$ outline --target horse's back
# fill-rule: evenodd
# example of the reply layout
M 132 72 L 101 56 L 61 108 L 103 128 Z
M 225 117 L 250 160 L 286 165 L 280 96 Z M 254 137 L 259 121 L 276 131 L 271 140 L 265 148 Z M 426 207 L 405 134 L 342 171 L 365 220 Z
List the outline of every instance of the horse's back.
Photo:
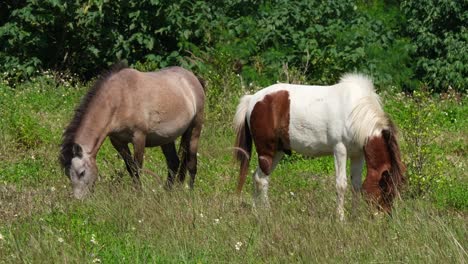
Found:
M 116 96 L 118 103 L 117 109 L 119 118 L 116 123 L 117 130 L 136 129 L 140 130 L 155 138 L 155 145 L 173 140 L 185 131 L 198 113 L 203 111 L 204 103 L 204 92 L 202 86 L 194 74 L 180 67 L 169 67 L 156 72 L 142 72 L 132 69 L 126 69 L 121 71 L 118 76 L 114 76 L 114 83 L 113 87 L 120 96 Z
M 333 153 L 333 148 L 337 143 L 342 142 L 350 148 L 356 147 L 353 144 L 353 134 L 350 130 L 350 124 L 349 119 L 353 110 L 361 99 L 373 93 L 373 88 L 369 90 L 368 83 L 360 86 L 361 80 L 353 79 L 354 75 L 337 84 L 329 86 L 318 86 L 283 84 L 276 84 L 266 88 L 254 94 L 249 107 L 250 113 L 257 103 L 263 100 L 266 95 L 275 93 L 279 91 L 287 91 L 290 100 L 289 119 L 288 136 L 291 149 L 296 151 L 305 155 L 314 156 L 328 155 Z
M 135 83 L 129 85 L 128 89 L 140 89 L 142 94 L 151 95 L 155 93 L 159 93 L 162 95 L 181 97 L 185 97 L 194 103 L 202 106 L 204 102 L 204 90 L 202 85 L 196 76 L 192 72 L 180 67 L 175 66 L 173 67 L 164 68 L 158 71 L 152 72 L 142 72 L 131 69 L 126 69 L 136 77 L 130 78 L 135 80 Z

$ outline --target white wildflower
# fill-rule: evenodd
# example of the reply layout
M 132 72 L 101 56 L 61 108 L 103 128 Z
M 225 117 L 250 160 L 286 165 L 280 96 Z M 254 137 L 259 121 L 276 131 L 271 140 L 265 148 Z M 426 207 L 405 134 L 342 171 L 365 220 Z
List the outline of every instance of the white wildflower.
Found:
M 59 236 L 58 241 L 59 243 L 63 243 L 64 241 L 64 239 L 60 237 Z
M 243 243 L 239 241 L 239 243 L 238 241 L 235 245 L 235 248 L 238 252 L 240 250 L 243 244 Z
M 220 219 L 216 218 L 215 220 L 214 218 L 214 224 L 219 224 L 220 223 Z
M 0 233 L 0 240 L 5 240 L 3 235 Z
M 56 189 L 55 187 L 51 187 L 50 189 L 53 193 Z
M 94 233 L 93 235 L 92 233 L 90 242 L 93 244 L 97 245 L 98 243 L 98 241 L 97 241 Z
M 290 195 L 293 196 L 295 196 L 295 193 L 291 191 L 290 190 Z
M 204 218 L 204 214 L 202 213 L 200 213 L 200 217 L 203 218 Z
M 92 263 L 101 263 L 101 260 L 98 258 L 94 258 L 92 261 Z

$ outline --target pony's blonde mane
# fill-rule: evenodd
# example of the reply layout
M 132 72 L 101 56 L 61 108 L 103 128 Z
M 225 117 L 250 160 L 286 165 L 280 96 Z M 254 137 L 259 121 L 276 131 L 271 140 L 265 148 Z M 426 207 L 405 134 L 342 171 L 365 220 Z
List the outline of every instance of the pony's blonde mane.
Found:
M 380 134 L 382 130 L 389 128 L 389 120 L 382 108 L 381 102 L 379 97 L 376 93 L 371 79 L 365 75 L 359 74 L 346 74 L 340 79 L 340 84 L 345 84 L 351 86 L 357 86 L 364 92 L 365 96 L 358 100 L 357 104 L 354 107 L 349 117 L 350 123 L 350 129 L 352 132 L 354 142 L 360 146 L 364 146 L 369 138 Z

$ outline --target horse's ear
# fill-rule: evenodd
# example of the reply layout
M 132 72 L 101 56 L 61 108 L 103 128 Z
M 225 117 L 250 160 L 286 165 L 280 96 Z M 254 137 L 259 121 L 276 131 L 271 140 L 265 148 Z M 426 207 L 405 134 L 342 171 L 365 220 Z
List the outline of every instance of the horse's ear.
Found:
M 80 145 L 75 143 L 74 143 L 72 147 L 72 149 L 73 157 L 77 157 L 82 158 L 82 155 L 83 151 Z

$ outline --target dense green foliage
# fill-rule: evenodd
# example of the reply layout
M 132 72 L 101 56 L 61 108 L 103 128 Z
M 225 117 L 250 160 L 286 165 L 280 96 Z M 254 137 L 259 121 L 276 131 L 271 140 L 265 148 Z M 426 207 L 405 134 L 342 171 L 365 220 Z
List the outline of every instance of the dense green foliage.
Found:
M 151 0 L 110 1 L 102 0 L 81 1 L 45 0 L 10 1 L 1 4 L 0 33 L 0 71 L 13 81 L 27 78 L 36 74 L 36 70 L 50 69 L 75 73 L 85 78 L 94 76 L 115 61 L 125 59 L 131 64 L 147 69 L 153 69 L 171 65 L 183 65 L 196 68 L 200 75 L 223 74 L 227 70 L 239 73 L 246 82 L 267 85 L 279 79 L 294 82 L 297 74 L 317 83 L 333 83 L 343 72 L 356 70 L 371 74 L 380 85 L 392 85 L 405 89 L 415 89 L 417 81 L 426 82 L 437 91 L 443 91 L 449 86 L 457 90 L 464 90 L 467 84 L 467 61 L 466 1 L 433 1 L 429 3 L 417 1 L 404 1 L 400 4 L 395 1 L 296 1 L 290 0 L 256 1 L 234 0 L 225 1 Z
M 415 0 L 411 0 L 402 2 L 402 10 L 408 19 L 405 26 L 405 34 L 412 39 L 417 51 L 414 54 L 416 59 L 414 68 L 417 76 L 422 77 L 422 80 L 430 86 L 438 89 L 450 87 L 459 90 L 466 90 L 468 83 L 468 31 L 467 27 L 468 15 L 468 1 L 446 1 L 432 0 L 423 2 Z

